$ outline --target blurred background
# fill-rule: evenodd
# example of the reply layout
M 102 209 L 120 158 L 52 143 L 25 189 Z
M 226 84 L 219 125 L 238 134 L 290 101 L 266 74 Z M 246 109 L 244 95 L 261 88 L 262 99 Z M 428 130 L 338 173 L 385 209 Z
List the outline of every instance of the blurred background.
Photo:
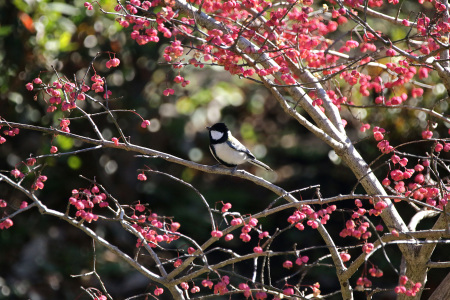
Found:
M 63 77 L 81 79 L 98 51 L 103 53 L 95 63 L 96 71 L 105 76 L 115 99 L 110 104 L 113 109 L 135 109 L 142 117 L 152 122 L 147 130 L 140 127 L 141 120 L 133 113 L 116 113 L 119 124 L 132 143 L 205 164 L 216 164 L 208 150 L 208 138 L 205 127 L 220 121 L 227 123 L 233 133 L 260 159 L 277 171 L 271 174 L 248 164 L 241 167 L 289 190 L 320 184 L 322 197 L 350 193 L 356 182 L 354 176 L 327 146 L 287 116 L 264 87 L 248 80 L 232 76 L 217 67 L 172 69 L 159 57 L 169 42 L 161 37 L 160 43 L 139 46 L 129 38 L 130 29 L 122 29 L 112 16 L 100 13 L 95 3 L 93 11 L 87 11 L 83 5 L 84 1 L 14 0 L 0 0 L 0 117 L 10 121 L 46 126 L 57 126 L 62 113 L 48 114 L 42 97 L 25 89 L 25 85 L 39 75 L 46 82 L 55 77 L 52 67 Z M 154 174 L 145 182 L 137 181 L 137 170 L 145 166 L 174 175 L 193 185 L 204 195 L 211 207 L 221 208 L 220 202 L 231 202 L 234 210 L 244 214 L 256 213 L 267 207 L 276 197 L 262 188 L 238 178 L 203 173 L 157 159 L 136 158 L 133 153 L 107 149 L 45 160 L 42 173 L 49 177 L 44 189 L 36 193 L 49 207 L 64 210 L 72 189 L 89 187 L 90 183 L 78 175 L 96 180 L 124 204 L 146 203 L 158 215 L 171 216 L 181 224 L 180 232 L 189 235 L 195 233 L 199 244 L 210 236 L 211 227 L 205 207 L 193 191 L 165 176 Z M 99 287 L 94 276 L 70 277 L 92 271 L 93 255 L 92 241 L 77 229 L 54 218 L 40 215 L 37 210 L 32 209 L 13 218 L 14 227 L 0 232 L 0 299 L 90 299 L 80 287 Z M 362 121 L 389 129 L 390 140 L 398 144 L 418 138 L 428 123 L 427 115 L 411 111 L 377 110 L 355 110 L 343 112 L 348 121 L 347 130 L 368 162 L 380 156 L 370 130 L 365 133 L 358 131 Z M 96 249 L 97 269 L 111 295 L 118 299 L 153 291 L 155 286 L 99 245 Z M 0 170 L 7 173 L 18 163 L 31 155 L 48 154 L 52 137 L 23 130 L 20 134 L 0 146 Z M 97 221 L 91 228 L 133 256 L 136 252 L 135 239 L 117 224 Z M 288 231 L 272 248 L 291 250 L 295 242 L 298 249 L 322 244 L 317 231 Z M 333 269 L 326 266 L 309 269 L 302 283 L 303 287 L 320 281 L 322 293 L 334 291 L 337 285 Z M 438 84 L 425 92 L 422 104 L 446 112 L 445 89 Z M 0 198 L 8 201 L 10 213 L 26 200 L 22 194 L 0 183 Z M 390 282 L 389 288 L 395 287 L 397 278 L 381 256 L 373 256 L 386 276 L 373 283 Z M 60 136 L 52 142 L 63 152 L 72 151 L 87 146 Z M 95 120 L 106 139 L 118 135 L 109 119 L 100 115 Z M 87 120 L 72 121 L 71 131 L 80 135 L 95 136 Z M 263 228 L 285 227 L 288 213 L 263 220 Z M 245 253 L 256 247 L 256 240 L 244 245 L 235 232 L 235 239 L 231 244 L 238 253 Z M 281 257 L 272 261 L 272 276 L 278 279 L 287 274 L 281 267 L 282 262 L 293 257 Z M 330 231 L 336 236 L 343 227 L 345 215 L 334 214 L 331 219 Z M 430 144 L 417 144 L 401 150 L 422 154 L 432 148 Z M 107 69 L 108 51 L 114 52 L 121 62 L 119 68 Z M 431 291 L 443 276 L 438 269 L 429 273 L 429 287 Z M 305 252 L 311 263 L 327 253 L 324 249 Z M 185 89 L 173 83 L 173 79 L 180 74 L 191 82 Z M 391 246 L 387 250 L 395 266 L 399 264 L 398 250 Z M 357 104 L 371 103 L 372 97 L 363 98 L 355 90 L 353 101 Z M 112 11 L 116 1 L 100 1 L 105 11 Z M 314 197 L 315 189 L 295 195 L 303 199 Z M 83 108 L 90 112 L 101 111 L 87 100 Z M 375 171 L 382 179 L 386 176 L 388 169 L 385 165 Z M 413 212 L 407 205 L 398 204 L 407 218 Z M 435 131 L 435 137 L 446 134 L 446 128 L 440 125 Z M 161 94 L 167 88 L 175 88 L 175 94 L 167 97 Z M 394 299 L 391 293 L 380 293 L 376 299 Z M 359 242 L 337 238 L 338 245 Z M 338 205 L 339 208 L 353 208 L 352 201 Z M 188 247 L 181 241 L 171 247 Z M 438 245 L 436 258 L 444 251 Z M 217 254 L 216 261 L 227 256 Z M 166 257 L 173 257 L 175 252 L 169 252 Z M 437 80 L 430 76 L 429 83 Z

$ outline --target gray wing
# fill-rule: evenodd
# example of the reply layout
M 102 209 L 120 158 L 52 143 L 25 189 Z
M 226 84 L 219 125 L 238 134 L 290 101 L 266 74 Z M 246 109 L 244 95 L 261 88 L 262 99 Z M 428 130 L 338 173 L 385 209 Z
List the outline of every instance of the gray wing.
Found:
M 233 136 L 229 136 L 227 143 L 229 146 L 237 151 L 246 153 L 249 157 L 251 159 L 255 159 L 255 156 L 241 143 L 235 138 Z

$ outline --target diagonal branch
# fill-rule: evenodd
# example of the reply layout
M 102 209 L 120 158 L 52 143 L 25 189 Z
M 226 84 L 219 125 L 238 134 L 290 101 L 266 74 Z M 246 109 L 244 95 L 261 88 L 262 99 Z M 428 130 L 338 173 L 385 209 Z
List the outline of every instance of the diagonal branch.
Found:
M 6 125 L 18 128 L 42 132 L 53 135 L 60 135 L 75 139 L 89 144 L 100 145 L 105 148 L 112 148 L 125 150 L 145 155 L 149 158 L 160 158 L 170 162 L 201 171 L 214 174 L 235 176 L 252 182 L 271 191 L 277 195 L 282 197 L 289 202 L 297 202 L 297 199 L 282 188 L 262 178 L 243 170 L 238 170 L 234 173 L 233 170 L 222 167 L 215 166 L 211 166 L 200 164 L 187 160 L 162 152 L 148 148 L 132 144 L 118 143 L 117 145 L 111 141 L 104 141 L 93 138 L 83 136 L 72 133 L 68 133 L 57 129 L 5 121 L 0 119 L 0 125 Z
M 0 178 L 4 182 L 8 184 L 12 187 L 18 190 L 28 197 L 35 204 L 39 210 L 41 214 L 53 216 L 63 220 L 67 222 L 73 226 L 78 228 L 84 232 L 88 236 L 103 246 L 107 248 L 142 274 L 151 280 L 161 284 L 165 284 L 166 283 L 163 278 L 152 272 L 140 264 L 125 253 L 120 250 L 120 249 L 103 238 L 97 235 L 93 230 L 81 223 L 77 220 L 66 215 L 56 210 L 50 209 L 39 200 L 36 195 L 31 192 L 25 188 L 15 182 L 6 176 L 0 173 Z

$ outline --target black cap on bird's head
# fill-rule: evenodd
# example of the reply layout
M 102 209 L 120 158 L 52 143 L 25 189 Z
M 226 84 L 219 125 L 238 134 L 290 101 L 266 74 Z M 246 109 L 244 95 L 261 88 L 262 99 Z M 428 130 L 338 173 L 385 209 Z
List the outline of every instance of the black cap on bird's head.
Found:
M 220 143 L 227 141 L 229 135 L 229 131 L 227 126 L 223 123 L 217 123 L 210 127 L 207 127 L 210 139 L 210 142 L 215 144 Z
M 213 131 L 223 132 L 227 132 L 229 130 L 225 123 L 217 123 L 210 127 L 208 127 L 206 128 L 210 131 L 215 130 Z

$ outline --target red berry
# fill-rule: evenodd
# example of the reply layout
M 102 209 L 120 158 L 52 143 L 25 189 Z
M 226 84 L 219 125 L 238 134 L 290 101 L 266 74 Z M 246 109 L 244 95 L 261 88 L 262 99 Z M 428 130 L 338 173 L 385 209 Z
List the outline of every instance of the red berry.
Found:
M 346 253 L 342 252 L 344 253 L 340 253 L 340 256 L 343 262 L 345 262 L 349 261 L 351 257 L 350 254 Z
M 263 251 L 262 247 L 258 246 L 254 247 L 253 251 L 256 253 L 262 253 Z
M 144 128 L 145 128 L 149 126 L 150 125 L 150 121 L 148 120 L 144 120 L 143 122 L 142 120 L 141 127 Z
M 211 236 L 214 237 L 219 238 L 223 236 L 223 233 L 222 232 L 218 230 L 215 230 L 211 232 Z
M 157 296 L 161 295 L 162 293 L 163 295 L 164 289 L 162 288 L 156 288 L 154 291 L 154 295 Z
M 28 83 L 25 85 L 27 90 L 30 91 L 32 91 L 34 87 L 33 88 L 33 83 L 29 82 L 31 83 Z
M 288 260 L 286 260 L 283 264 L 283 266 L 284 268 L 289 269 L 293 267 L 293 265 L 292 261 Z
M 399 281 L 400 285 L 406 285 L 406 284 L 409 280 L 407 276 L 403 275 L 401 276 Z
M 147 180 L 147 176 L 143 173 L 139 173 L 141 174 L 138 174 L 137 179 L 141 181 L 145 181 Z
M 224 239 L 226 240 L 224 241 L 229 241 L 233 239 L 235 237 L 231 234 L 227 234 Z

